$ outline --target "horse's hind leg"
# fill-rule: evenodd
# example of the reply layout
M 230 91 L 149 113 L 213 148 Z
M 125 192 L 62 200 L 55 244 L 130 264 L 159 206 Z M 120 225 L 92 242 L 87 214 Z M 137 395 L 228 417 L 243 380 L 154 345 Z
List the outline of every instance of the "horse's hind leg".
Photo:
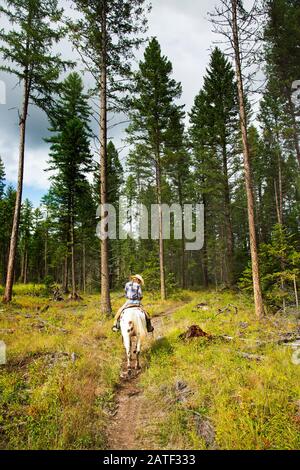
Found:
M 139 356 L 140 358 L 141 342 L 139 335 L 137 338 L 136 347 L 136 361 L 135 368 L 136 370 L 140 370 L 141 366 L 140 368 Z
M 131 338 L 129 335 L 124 338 L 124 346 L 126 351 L 127 361 L 127 371 L 129 375 L 131 371 Z

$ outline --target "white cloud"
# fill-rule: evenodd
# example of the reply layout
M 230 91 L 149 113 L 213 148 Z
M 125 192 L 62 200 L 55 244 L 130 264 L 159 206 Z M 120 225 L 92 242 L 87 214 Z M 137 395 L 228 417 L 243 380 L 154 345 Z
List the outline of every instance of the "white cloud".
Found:
M 42 146 L 44 147 L 30 148 L 25 152 L 24 184 L 27 186 L 43 190 L 46 192 L 50 185 L 49 178 L 49 173 L 43 170 L 47 168 L 48 150 L 46 146 Z M 5 165 L 6 178 L 11 183 L 16 184 L 18 172 L 18 142 L 8 143 L 10 142 L 0 139 L 1 156 Z

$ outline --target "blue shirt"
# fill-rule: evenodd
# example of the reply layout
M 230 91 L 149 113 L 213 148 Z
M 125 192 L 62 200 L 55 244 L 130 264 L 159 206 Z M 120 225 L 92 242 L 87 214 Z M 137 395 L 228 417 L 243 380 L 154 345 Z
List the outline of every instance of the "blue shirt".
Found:
M 140 301 L 142 298 L 142 292 L 141 285 L 138 283 L 131 281 L 125 285 L 125 294 L 127 299 L 132 300 L 136 300 Z

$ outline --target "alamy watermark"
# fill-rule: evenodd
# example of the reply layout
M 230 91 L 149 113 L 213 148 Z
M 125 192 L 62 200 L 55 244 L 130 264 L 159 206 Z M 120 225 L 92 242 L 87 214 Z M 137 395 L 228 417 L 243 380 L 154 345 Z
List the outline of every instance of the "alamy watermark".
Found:
M 5 365 L 6 363 L 6 345 L 4 341 L 0 340 L 0 365 Z
M 6 103 L 6 85 L 4 81 L 0 80 L 0 105 L 5 105 Z
M 96 235 L 101 239 L 118 239 L 123 240 L 128 237 L 136 240 L 140 239 L 147 240 L 145 239 L 159 240 L 161 231 L 162 239 L 167 240 L 171 239 L 173 233 L 173 239 L 178 240 L 185 239 L 185 251 L 202 250 L 204 243 L 204 204 L 174 204 L 170 205 L 164 204 L 152 204 L 149 210 L 144 204 L 129 204 L 127 197 L 120 197 L 117 209 L 113 204 L 106 204 L 98 206 L 97 215 L 100 219 L 97 225 Z M 170 223 L 173 218 L 173 224 Z

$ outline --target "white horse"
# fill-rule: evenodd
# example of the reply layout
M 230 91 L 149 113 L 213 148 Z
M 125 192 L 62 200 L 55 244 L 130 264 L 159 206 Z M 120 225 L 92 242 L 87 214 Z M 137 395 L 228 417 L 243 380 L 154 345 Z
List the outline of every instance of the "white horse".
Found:
M 127 360 L 127 372 L 129 376 L 131 372 L 131 366 L 132 352 L 136 354 L 136 358 L 135 369 L 140 371 L 139 357 L 141 349 L 141 344 L 147 334 L 147 329 L 145 315 L 142 310 L 138 307 L 125 308 L 121 316 L 120 322 L 120 326 L 123 339 L 123 343 L 126 350 Z M 134 351 L 132 351 L 132 338 L 136 336 L 136 347 Z

